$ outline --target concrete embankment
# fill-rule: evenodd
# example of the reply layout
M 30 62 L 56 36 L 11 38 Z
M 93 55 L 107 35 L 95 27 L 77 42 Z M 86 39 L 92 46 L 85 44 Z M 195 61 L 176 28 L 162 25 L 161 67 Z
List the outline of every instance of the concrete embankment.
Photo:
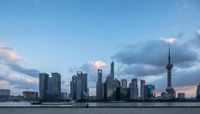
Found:
M 123 106 L 99 106 L 101 107 L 91 106 L 87 107 L 83 106 L 74 107 L 58 106 L 16 106 L 18 107 L 12 106 L 1 106 L 0 109 L 0 114 L 113 114 L 111 113 L 116 114 L 193 114 L 199 114 L 200 112 L 200 106 Z

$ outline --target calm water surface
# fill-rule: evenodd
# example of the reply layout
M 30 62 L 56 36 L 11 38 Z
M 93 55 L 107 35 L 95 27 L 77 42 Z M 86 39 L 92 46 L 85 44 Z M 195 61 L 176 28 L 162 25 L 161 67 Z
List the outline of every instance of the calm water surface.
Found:
M 200 106 L 200 102 L 168 102 L 162 103 L 156 102 L 158 103 L 89 103 L 88 102 L 89 106 Z M 31 103 L 29 102 L 0 102 L 0 106 L 42 106 L 40 105 L 31 105 Z M 75 104 L 71 104 L 74 106 L 81 106 L 86 104 L 88 103 L 73 103 Z M 61 106 L 71 106 L 71 105 L 67 105 L 67 102 L 66 104 L 64 103 L 60 103 Z

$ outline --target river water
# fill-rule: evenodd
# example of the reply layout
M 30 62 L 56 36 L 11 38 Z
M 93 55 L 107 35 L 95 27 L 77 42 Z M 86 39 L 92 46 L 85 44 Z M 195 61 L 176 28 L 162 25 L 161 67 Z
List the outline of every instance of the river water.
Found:
M 89 106 L 200 106 L 200 102 L 159 102 L 153 103 L 143 102 L 139 102 L 135 103 L 137 102 L 132 103 L 120 102 L 116 103 L 115 102 L 111 103 L 74 103 L 71 105 L 70 105 L 66 103 L 55 103 L 53 104 L 49 103 L 49 105 L 59 104 L 61 106 L 82 106 L 86 104 L 89 104 Z M 39 105 L 31 105 L 31 103 L 29 102 L 0 102 L 0 106 L 41 106 Z

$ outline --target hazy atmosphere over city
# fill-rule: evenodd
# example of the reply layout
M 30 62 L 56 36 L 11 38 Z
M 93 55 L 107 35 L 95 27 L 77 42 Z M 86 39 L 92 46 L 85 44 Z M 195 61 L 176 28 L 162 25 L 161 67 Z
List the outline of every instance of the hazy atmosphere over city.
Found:
M 69 92 L 69 84 L 72 77 L 78 71 L 82 71 L 88 73 L 88 84 L 90 91 L 90 95 L 96 95 L 97 68 L 103 69 L 103 81 L 110 72 L 110 63 L 115 60 L 115 77 L 119 79 L 126 78 L 129 82 L 133 78 L 144 79 L 149 84 L 155 84 L 158 96 L 167 86 L 167 73 L 166 69 L 168 53 L 168 46 L 171 41 L 171 60 L 174 66 L 172 73 L 173 85 L 177 92 L 186 92 L 186 97 L 195 97 L 196 93 L 196 88 L 200 81 L 200 0 L 0 0 L 0 87 L 6 89 L 11 89 L 12 94 L 16 95 L 21 94 L 26 89 L 38 91 L 38 77 L 40 72 L 45 73 L 57 72 L 61 74 L 62 78 L 62 92 Z

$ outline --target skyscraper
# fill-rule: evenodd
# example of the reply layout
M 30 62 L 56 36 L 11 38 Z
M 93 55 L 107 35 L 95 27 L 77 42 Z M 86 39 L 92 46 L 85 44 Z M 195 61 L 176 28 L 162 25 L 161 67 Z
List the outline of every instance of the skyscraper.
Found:
M 115 92 L 116 87 L 115 86 L 116 84 L 114 79 L 113 81 L 113 77 L 112 79 L 111 75 L 108 75 L 106 78 L 106 80 L 104 84 L 104 96 L 105 100 L 115 100 L 116 97 L 114 92 Z
M 156 94 L 155 90 L 155 86 L 153 85 L 145 85 L 144 90 L 144 99 L 147 100 L 153 100 L 151 99 L 155 98 Z
M 74 101 L 76 99 L 77 87 L 77 76 L 75 75 L 71 77 L 73 78 L 72 79 L 70 83 L 70 96 Z
M 138 98 L 138 85 L 137 78 L 133 79 L 132 79 L 131 83 L 129 85 L 130 95 L 130 99 L 133 100 L 137 100 Z
M 87 79 L 87 74 L 82 72 L 77 72 L 77 100 L 81 100 L 88 99 L 88 94 Z
M 140 92 L 141 100 L 144 100 L 144 92 L 145 84 L 145 80 L 141 80 L 140 86 L 141 84 L 140 88 Z
M 171 60 L 170 47 L 170 43 L 169 45 L 169 52 L 168 59 L 168 63 L 166 67 L 167 71 L 167 87 L 166 92 L 167 90 L 168 98 L 171 99 L 176 98 L 176 93 L 172 86 L 172 72 L 173 64 L 171 64 Z
M 87 74 L 79 71 L 78 71 L 76 76 L 75 74 L 72 78 L 72 81 L 70 83 L 70 93 L 71 91 L 70 95 L 72 99 L 77 100 L 84 100 L 88 99 L 89 95 L 89 90 L 87 84 Z
M 116 78 L 114 81 L 115 84 L 114 89 L 114 94 L 115 100 L 120 100 L 120 90 L 121 82 Z
M 111 64 L 110 74 L 113 80 L 114 80 L 114 60 Z
M 196 99 L 199 100 L 200 100 L 200 82 L 198 86 L 197 85 L 196 95 Z
M 58 73 L 52 73 L 52 86 L 53 84 L 52 89 L 52 95 L 54 100 L 61 100 L 61 75 Z
M 39 76 L 39 88 L 40 100 L 47 101 L 59 101 L 61 96 L 61 75 L 58 73 L 52 73 L 52 77 L 49 77 L 49 75 L 45 73 L 40 73 Z
M 121 81 L 120 94 L 120 99 L 123 100 L 128 100 L 128 94 L 127 81 L 126 79 L 122 79 Z
M 48 77 L 48 83 L 47 81 L 48 85 L 47 92 L 47 96 L 46 97 L 49 101 L 54 99 L 53 96 L 53 81 L 52 77 Z
M 96 86 L 96 99 L 99 100 L 103 100 L 104 98 L 104 91 L 102 79 L 102 70 L 98 69 L 98 78 Z
M 47 100 L 48 100 L 47 92 L 48 88 L 48 81 L 49 75 L 45 73 L 40 73 L 39 76 L 39 96 L 40 100 L 46 101 Z
M 121 87 L 123 88 L 127 88 L 127 80 L 126 79 L 122 79 L 121 82 Z

